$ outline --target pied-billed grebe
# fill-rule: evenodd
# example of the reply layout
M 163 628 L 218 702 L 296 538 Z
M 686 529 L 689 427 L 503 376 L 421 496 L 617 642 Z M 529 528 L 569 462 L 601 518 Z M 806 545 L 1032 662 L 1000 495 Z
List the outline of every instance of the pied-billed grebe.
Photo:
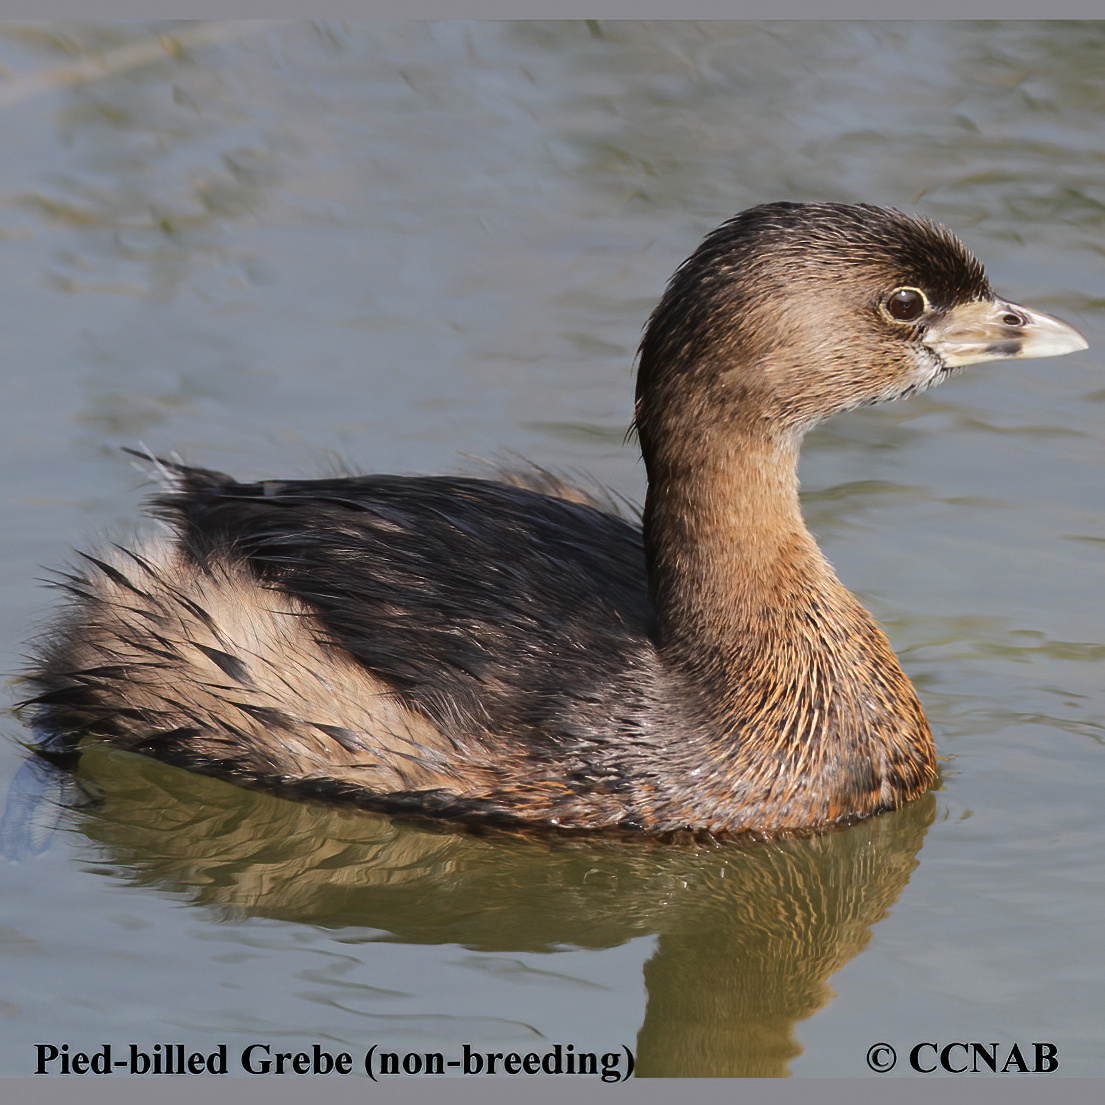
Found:
M 38 721 L 57 747 L 91 734 L 192 769 L 290 792 L 352 801 L 367 808 L 584 829 L 704 830 L 721 833 L 819 828 L 893 808 L 925 791 L 935 778 L 933 741 L 921 708 L 882 631 L 838 580 L 802 521 L 796 471 L 801 438 L 836 412 L 911 394 L 976 361 L 1057 355 L 1087 346 L 1071 326 L 994 297 L 981 266 L 950 233 L 932 223 L 871 206 L 778 203 L 747 210 L 715 230 L 676 272 L 648 325 L 640 350 L 635 421 L 649 479 L 642 529 L 571 498 L 478 479 L 380 476 L 241 484 L 220 473 L 177 465 L 153 509 L 172 526 L 173 539 L 93 558 L 64 584 L 75 600 L 42 649 L 36 671 Z

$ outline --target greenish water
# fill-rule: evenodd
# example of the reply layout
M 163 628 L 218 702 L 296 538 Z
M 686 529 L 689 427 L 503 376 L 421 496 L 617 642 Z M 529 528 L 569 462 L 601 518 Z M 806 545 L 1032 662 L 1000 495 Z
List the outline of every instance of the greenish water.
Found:
M 638 501 L 644 473 L 624 438 L 639 330 L 670 273 L 708 229 L 741 208 L 772 199 L 862 200 L 913 209 L 949 224 L 977 252 L 1000 293 L 1067 318 L 1087 334 L 1091 350 L 1065 359 L 979 365 L 931 394 L 837 419 L 809 439 L 802 471 L 808 520 L 840 574 L 885 624 L 925 702 L 943 759 L 943 789 L 904 811 L 818 839 L 742 848 L 588 845 L 445 833 L 261 796 L 115 752 L 86 756 L 75 790 L 49 794 L 28 819 L 16 796 L 8 804 L 8 862 L 0 866 L 0 1073 L 29 1074 L 35 1041 L 241 1047 L 260 1039 L 295 1051 L 317 1040 L 361 1053 L 374 1043 L 398 1052 L 634 1048 L 641 1073 L 863 1076 L 872 1043 L 1054 1041 L 1065 1075 L 1100 1075 L 1102 826 L 1105 501 L 1105 381 L 1100 362 L 1105 255 L 1105 24 L 1049 23 L 488 23 L 48 25 L 0 28 L 0 446 L 5 458 L 2 670 L 15 673 L 52 600 L 34 581 L 78 544 L 134 525 L 142 480 L 117 447 L 139 443 L 245 477 L 325 473 L 340 459 L 368 471 L 447 472 L 512 450 L 551 468 L 580 470 Z M 0 752 L 3 791 L 25 760 L 15 717 Z

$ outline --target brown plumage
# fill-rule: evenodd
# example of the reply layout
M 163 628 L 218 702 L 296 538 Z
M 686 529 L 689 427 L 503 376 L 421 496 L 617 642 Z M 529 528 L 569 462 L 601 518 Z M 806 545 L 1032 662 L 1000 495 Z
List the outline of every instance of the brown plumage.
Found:
M 838 411 L 911 394 L 974 360 L 1059 354 L 1086 346 L 1071 327 L 995 298 L 980 266 L 947 230 L 870 206 L 772 204 L 746 211 L 712 233 L 674 276 L 641 342 L 635 421 L 650 480 L 642 531 L 548 481 L 375 477 L 240 484 L 219 473 L 174 464 L 154 512 L 171 523 L 173 539 L 92 559 L 62 583 L 75 599 L 43 646 L 35 670 L 37 722 L 53 749 L 92 734 L 187 767 L 293 793 L 434 816 L 587 829 L 772 833 L 820 828 L 890 809 L 922 793 L 935 780 L 934 746 L 921 707 L 879 627 L 837 579 L 801 520 L 796 465 L 804 432 Z

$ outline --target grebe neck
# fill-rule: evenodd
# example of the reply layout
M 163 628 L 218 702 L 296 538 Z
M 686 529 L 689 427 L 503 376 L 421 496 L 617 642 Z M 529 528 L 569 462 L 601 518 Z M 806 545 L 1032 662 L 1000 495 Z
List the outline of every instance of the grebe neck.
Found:
M 657 616 L 660 649 L 665 660 L 701 691 L 711 714 L 745 729 L 763 714 L 773 725 L 786 718 L 792 726 L 814 714 L 835 720 L 825 733 L 845 740 L 854 729 L 866 730 L 903 714 L 927 730 L 914 694 L 881 630 L 837 578 L 804 523 L 799 502 L 797 468 L 801 434 L 727 428 L 716 446 L 689 460 L 685 442 L 679 450 L 655 452 L 649 461 L 650 483 L 644 520 L 652 596 Z

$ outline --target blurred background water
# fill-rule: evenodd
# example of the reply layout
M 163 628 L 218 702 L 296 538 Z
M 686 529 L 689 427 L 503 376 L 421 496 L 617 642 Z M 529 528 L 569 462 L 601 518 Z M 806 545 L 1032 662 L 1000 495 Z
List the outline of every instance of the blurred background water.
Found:
M 1092 342 L 1083 355 L 977 366 L 932 394 L 839 418 L 810 437 L 801 467 L 808 520 L 840 574 L 883 622 L 925 702 L 943 759 L 943 789 L 906 810 L 817 840 L 723 849 L 567 844 L 438 833 L 256 795 L 114 751 L 89 754 L 74 787 L 31 777 L 15 717 L 0 748 L 0 793 L 9 788 L 0 873 L 0 1073 L 30 1073 L 33 1042 L 245 1043 L 458 1053 L 462 1043 L 500 1051 L 636 1049 L 641 1073 L 863 1075 L 869 1045 L 961 1040 L 1056 1043 L 1063 1074 L 1100 1074 L 1103 733 L 1104 381 L 1101 370 L 1105 205 L 1105 23 L 395 23 L 69 24 L 0 27 L 0 448 L 3 458 L 2 670 L 14 676 L 52 601 L 35 580 L 96 534 L 131 531 L 143 482 L 118 447 L 139 443 L 244 477 L 321 475 L 342 462 L 367 471 L 446 472 L 513 451 L 554 469 L 580 470 L 640 502 L 644 473 L 625 435 L 639 330 L 672 271 L 712 226 L 750 204 L 777 199 L 867 201 L 909 208 L 947 223 L 977 252 L 1000 293 L 1073 321 Z

